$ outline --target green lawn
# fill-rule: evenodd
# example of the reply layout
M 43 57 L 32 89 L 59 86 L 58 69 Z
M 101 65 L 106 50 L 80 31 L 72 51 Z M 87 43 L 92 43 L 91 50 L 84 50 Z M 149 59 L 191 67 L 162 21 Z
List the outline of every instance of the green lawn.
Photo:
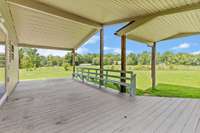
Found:
M 32 71 L 28 71 L 25 69 L 21 69 L 20 72 L 20 80 L 26 80 L 41 79 L 57 78 L 62 78 L 71 76 L 72 72 L 71 68 L 70 67 L 69 71 L 65 71 L 63 67 L 40 67 L 42 68 L 38 68 Z
M 0 84 L 3 84 L 5 81 L 5 69 L 4 68 L 0 68 Z
M 151 87 L 150 72 L 148 71 L 135 71 L 135 72 L 137 75 L 137 88 L 140 90 L 144 90 L 142 91 L 137 91 L 141 94 L 140 95 L 146 94 L 147 95 L 158 96 L 175 97 L 194 98 L 200 98 L 200 71 L 195 70 L 195 71 L 176 70 L 164 70 L 160 71 L 157 71 L 157 84 L 158 82 L 156 89 L 153 89 L 152 91 Z
M 157 88 L 153 90 L 151 89 L 151 85 L 150 70 L 135 70 L 134 68 L 126 67 L 131 70 L 133 70 L 135 74 L 136 72 L 137 78 L 137 93 L 141 95 L 163 96 L 172 97 L 185 97 L 196 98 L 200 98 L 200 69 L 195 68 L 194 70 L 190 69 L 191 70 L 180 69 L 182 70 L 158 70 L 157 73 L 157 84 L 158 82 Z M 31 71 L 26 71 L 25 69 L 21 69 L 20 72 L 20 80 L 29 80 L 37 79 L 58 78 L 62 78 L 71 76 L 71 72 L 72 68 L 71 67 L 69 71 L 65 71 L 63 67 L 47 67 L 43 68 L 39 68 L 35 70 Z M 1 69 L 0 74 L 3 75 L 3 69 L 2 71 Z M 3 80 L 3 77 L 0 76 L 0 80 Z M 116 66 L 117 70 L 120 66 Z M 109 68 L 109 65 L 105 67 Z
M 198 87 L 200 88 L 200 71 L 193 71 L 173 70 L 160 70 L 158 71 L 157 72 L 157 83 L 160 84 L 181 85 L 180 86 Z M 151 84 L 150 71 L 144 71 L 136 70 L 135 72 L 137 76 L 137 88 L 140 89 L 145 90 L 151 87 Z
M 200 98 L 200 67 L 196 66 L 173 66 L 173 70 L 170 70 L 168 66 L 167 66 L 164 71 L 163 68 L 159 66 L 159 70 L 157 70 L 157 85 L 156 89 L 152 90 L 151 87 L 151 79 L 149 67 L 145 66 L 127 66 L 127 70 L 133 71 L 136 75 L 137 89 L 137 94 L 140 95 L 164 96 L 171 97 L 175 97 L 196 98 Z M 114 69 L 118 69 L 121 67 L 117 66 L 114 66 Z M 110 66 L 105 66 L 105 68 L 109 69 L 112 67 Z

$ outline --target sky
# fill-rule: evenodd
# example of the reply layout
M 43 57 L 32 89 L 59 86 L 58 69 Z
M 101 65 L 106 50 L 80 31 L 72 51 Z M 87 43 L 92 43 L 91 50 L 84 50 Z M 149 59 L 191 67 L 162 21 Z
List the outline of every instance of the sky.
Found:
M 181 52 L 193 54 L 200 54 L 200 35 L 195 35 L 193 36 L 164 41 L 157 43 L 157 52 L 162 53 L 166 51 L 171 51 L 175 53 Z M 120 37 L 119 37 L 113 34 L 124 25 L 120 24 L 112 26 L 108 26 L 104 28 L 104 52 L 105 54 L 109 53 L 120 54 L 120 46 L 121 41 Z M 95 53 L 99 53 L 99 42 L 100 42 L 99 38 L 99 33 L 98 33 L 92 37 L 76 51 L 80 54 Z M 132 53 L 130 52 L 136 53 L 140 53 L 144 51 L 148 51 L 152 50 L 145 44 L 130 40 L 127 40 L 127 45 L 126 43 L 127 50 L 127 54 Z M 63 56 L 68 52 L 66 51 L 57 50 L 37 49 L 41 56 L 42 55 L 47 56 L 51 54 L 52 55 Z M 4 52 L 4 46 L 0 46 L 0 52 Z
M 171 51 L 175 53 L 181 52 L 193 54 L 200 54 L 200 35 L 195 35 L 193 36 L 187 37 L 170 40 L 166 41 L 158 42 L 157 45 L 157 52 L 163 53 L 167 51 Z M 120 37 L 119 37 L 113 34 L 118 30 L 118 29 L 122 27 L 122 25 L 117 25 L 113 26 L 105 27 L 104 34 L 105 34 L 104 39 L 105 39 L 104 44 L 104 48 L 105 54 L 108 53 L 119 53 L 120 55 L 120 48 L 121 42 Z M 78 49 L 78 53 L 82 54 L 91 53 L 99 53 L 99 33 L 98 33 L 94 36 L 87 42 L 81 47 Z M 130 40 L 127 40 L 127 45 L 126 43 L 127 51 L 125 52 L 129 53 L 133 52 L 134 53 L 140 53 L 144 51 L 149 51 L 152 49 L 145 44 L 138 42 Z

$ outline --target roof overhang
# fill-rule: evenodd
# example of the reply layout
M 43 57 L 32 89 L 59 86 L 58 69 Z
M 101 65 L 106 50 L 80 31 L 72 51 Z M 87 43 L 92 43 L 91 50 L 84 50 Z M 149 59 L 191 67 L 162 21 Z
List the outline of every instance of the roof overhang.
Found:
M 8 2 L 9 6 L 13 19 L 15 27 L 19 41 L 19 44 L 23 44 L 23 46 L 42 47 L 46 48 L 59 49 L 72 49 L 80 47 L 80 45 L 84 43 L 100 29 L 103 26 L 100 24 L 74 14 L 66 12 L 53 8 L 49 6 L 35 1 L 19 0 L 10 0 Z
M 128 38 L 133 39 L 147 43 L 150 43 L 156 39 L 154 39 L 143 36 L 144 30 L 149 31 L 153 29 L 148 29 L 149 23 L 153 23 L 153 21 L 162 16 L 168 16 L 176 14 L 181 14 L 184 12 L 188 12 L 198 10 L 200 6 L 200 0 L 176 0 L 178 1 L 166 0 L 165 1 L 157 0 L 153 1 L 153 2 L 145 0 L 134 0 L 130 1 L 124 0 L 58 0 L 60 1 L 52 0 L 2 0 L 5 5 L 0 8 L 8 8 L 12 17 L 12 25 L 13 25 L 20 44 L 22 44 L 25 46 L 30 46 L 51 48 L 64 49 L 72 49 L 80 47 L 85 42 L 92 36 L 99 31 L 99 29 L 106 25 L 128 22 L 133 22 L 116 33 L 119 35 L 126 34 Z M 199 32 L 195 30 L 194 31 L 190 30 L 188 31 L 180 31 L 176 33 L 167 35 L 169 38 L 175 36 L 179 36 L 179 34 L 186 35 Z M 144 25 L 148 28 L 144 29 L 143 29 Z M 146 34 L 150 36 L 150 32 Z M 137 29 L 137 35 L 135 32 Z
M 149 15 L 140 16 L 135 18 L 134 20 L 117 31 L 115 34 L 119 36 L 126 35 L 128 39 L 135 40 L 143 43 L 152 44 L 155 42 L 172 39 L 176 38 L 189 36 L 199 34 L 200 32 L 200 25 L 199 21 L 200 15 L 200 3 L 196 3 L 194 4 L 188 5 L 176 8 L 169 9 Z

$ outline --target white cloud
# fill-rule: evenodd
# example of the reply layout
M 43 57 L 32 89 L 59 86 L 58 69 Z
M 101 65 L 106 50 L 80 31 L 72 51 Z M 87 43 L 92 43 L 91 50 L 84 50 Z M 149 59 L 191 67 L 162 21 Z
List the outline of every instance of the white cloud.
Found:
M 129 50 L 127 50 L 127 54 L 133 53 L 133 51 Z
M 182 44 L 181 44 L 177 46 L 172 48 L 173 50 L 180 49 L 186 49 L 190 47 L 192 45 L 188 43 L 184 43 Z
M 62 57 L 66 55 L 68 51 L 57 50 L 43 49 L 38 49 L 38 53 L 41 55 L 45 56 L 52 55 L 57 56 L 61 56 Z
M 84 43 L 84 45 L 91 44 L 95 44 L 95 43 L 99 42 L 99 36 L 98 35 L 94 35 L 94 36 L 90 38 L 87 42 Z
M 77 49 L 77 53 L 81 54 L 85 54 L 89 53 L 89 50 L 83 46 Z
M 4 45 L 0 45 L 0 53 L 5 53 L 5 46 Z
M 114 54 L 120 54 L 121 53 L 121 49 L 119 48 L 113 48 Z
M 192 55 L 196 55 L 200 54 L 200 50 L 198 51 L 196 51 L 191 53 Z
M 105 52 L 106 50 L 111 51 L 111 49 L 114 53 L 115 54 L 121 54 L 121 49 L 119 48 L 114 48 L 108 47 L 104 47 Z M 130 50 L 125 51 L 127 52 L 127 54 L 134 52 Z
M 104 47 L 104 50 L 112 50 L 112 48 L 110 47 Z

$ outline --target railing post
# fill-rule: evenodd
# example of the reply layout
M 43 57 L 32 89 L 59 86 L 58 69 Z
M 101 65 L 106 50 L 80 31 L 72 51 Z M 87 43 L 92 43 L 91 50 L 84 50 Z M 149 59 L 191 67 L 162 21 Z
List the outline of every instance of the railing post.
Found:
M 99 70 L 99 88 L 101 88 L 102 84 L 101 74 L 101 70 Z
M 135 96 L 136 90 L 136 75 L 132 73 L 131 75 L 131 79 L 130 90 L 130 96 Z
M 88 82 L 90 78 L 89 79 L 90 74 L 90 70 L 88 68 L 88 75 L 87 73 L 88 77 Z
M 156 43 L 153 43 L 151 55 L 151 72 L 152 84 L 152 88 L 155 89 L 156 87 Z
M 121 75 L 122 79 L 121 77 L 121 82 L 126 83 L 126 78 L 125 80 L 126 76 L 126 35 L 122 35 L 121 38 Z M 125 93 L 126 91 L 126 87 L 122 85 L 121 84 L 120 91 L 121 93 Z
M 106 79 L 105 84 L 107 84 L 108 76 L 108 71 L 106 71 L 106 76 L 105 81 Z
M 103 86 L 103 72 L 104 58 L 104 30 L 102 27 L 100 30 L 100 76 L 99 80 L 100 78 L 99 83 L 99 84 L 100 89 L 102 84 Z
M 73 70 L 73 74 L 72 75 L 74 79 L 75 73 L 75 49 L 72 49 L 72 62 Z
M 97 71 L 98 71 L 96 68 L 95 73 L 96 73 L 95 76 L 95 81 L 97 82 L 98 75 Z
M 84 80 L 83 71 L 84 69 L 82 67 L 81 71 L 81 75 L 82 81 L 84 84 Z

